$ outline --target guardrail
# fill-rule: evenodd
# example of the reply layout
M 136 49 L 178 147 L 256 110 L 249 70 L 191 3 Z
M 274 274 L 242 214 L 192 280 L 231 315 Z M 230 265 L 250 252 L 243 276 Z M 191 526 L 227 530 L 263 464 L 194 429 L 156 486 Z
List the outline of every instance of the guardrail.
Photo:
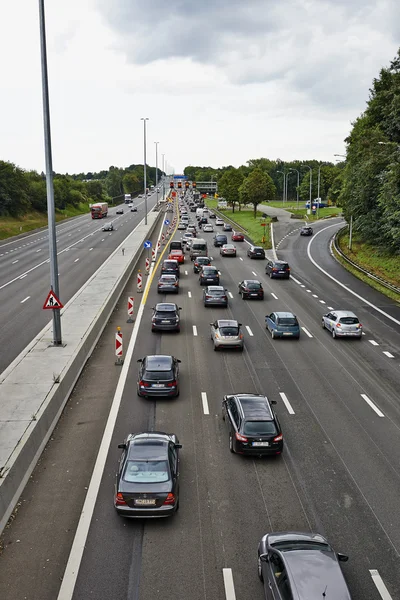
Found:
M 388 282 L 382 278 L 376 275 L 371 273 L 347 257 L 341 250 L 337 242 L 337 238 L 344 230 L 348 228 L 348 224 L 346 226 L 337 231 L 333 239 L 333 245 L 335 250 L 343 260 L 344 260 L 354 268 L 368 277 L 378 283 L 383 287 L 390 290 L 400 294 L 400 288 Z

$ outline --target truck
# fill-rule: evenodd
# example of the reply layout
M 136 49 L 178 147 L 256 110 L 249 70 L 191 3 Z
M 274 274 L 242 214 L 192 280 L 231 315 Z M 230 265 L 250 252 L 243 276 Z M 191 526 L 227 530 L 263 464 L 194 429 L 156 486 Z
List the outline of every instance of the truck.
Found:
M 91 213 L 92 219 L 99 219 L 107 217 L 108 213 L 108 205 L 105 201 L 101 203 L 96 203 L 91 205 Z
M 131 201 L 131 194 L 129 193 L 130 194 L 125 194 L 124 196 L 124 200 L 125 204 L 129 204 Z

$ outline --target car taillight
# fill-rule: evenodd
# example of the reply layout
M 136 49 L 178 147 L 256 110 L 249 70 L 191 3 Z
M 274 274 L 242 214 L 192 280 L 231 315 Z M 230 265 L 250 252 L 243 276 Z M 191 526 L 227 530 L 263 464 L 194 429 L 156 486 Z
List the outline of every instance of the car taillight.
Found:
M 276 442 L 282 441 L 283 439 L 283 434 L 279 434 L 281 435 L 276 436 L 273 441 Z
M 167 497 L 164 502 L 163 504 L 166 505 L 174 504 L 175 502 L 175 495 L 172 493 L 168 493 Z
M 123 497 L 122 493 L 117 493 L 115 499 L 115 504 L 118 505 L 126 505 L 126 503 Z
M 246 442 L 248 441 L 247 437 L 246 437 L 242 435 L 237 432 L 235 432 L 235 436 L 237 440 L 242 442 Z
M 249 290 L 246 286 L 245 288 L 244 286 L 243 291 L 248 292 Z
M 174 285 L 176 288 L 178 286 L 178 282 L 175 282 Z
M 239 337 L 239 339 L 243 339 L 243 334 L 240 334 Z
M 341 327 L 341 324 L 340 323 L 336 323 L 336 327 Z
M 206 295 L 205 298 L 208 299 L 212 298 L 212 296 L 210 295 Z
M 175 387 L 177 385 L 177 381 L 175 380 L 171 381 L 173 382 L 169 382 L 165 385 L 168 387 Z
M 277 272 L 279 270 L 277 268 L 273 268 L 272 270 L 273 272 Z
M 360 323 L 358 323 L 357 326 L 357 328 L 362 328 L 362 324 Z
M 148 387 L 151 385 L 147 382 L 142 380 L 139 381 L 139 386 L 144 387 Z

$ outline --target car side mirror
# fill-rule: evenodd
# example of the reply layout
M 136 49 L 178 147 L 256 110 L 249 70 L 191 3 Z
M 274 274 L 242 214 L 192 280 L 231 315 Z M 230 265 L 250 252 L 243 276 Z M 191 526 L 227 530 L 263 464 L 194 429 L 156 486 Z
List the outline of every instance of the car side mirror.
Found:
M 182 444 L 178 443 L 179 444 L 174 444 L 174 446 L 176 449 L 180 449 L 182 448 Z
M 242 325 L 242 323 L 238 323 L 238 326 L 241 327 Z
M 176 362 L 181 363 L 181 360 L 180 359 L 176 359 Z
M 277 401 L 275 400 L 271 400 L 270 403 L 272 405 L 276 405 L 277 403 Z
M 178 307 L 179 310 L 182 310 L 182 307 Z
M 343 562 L 347 562 L 349 558 L 347 555 L 341 553 L 337 553 L 337 557 L 339 561 Z
M 143 361 L 143 359 L 138 359 L 137 361 L 138 363 L 142 363 Z
M 118 444 L 118 448 L 121 449 L 126 449 L 127 445 L 126 447 L 126 443 L 121 443 L 123 444 Z
M 269 561 L 269 557 L 267 553 L 263 554 L 261 554 L 259 555 L 260 561 L 264 562 L 268 562 Z

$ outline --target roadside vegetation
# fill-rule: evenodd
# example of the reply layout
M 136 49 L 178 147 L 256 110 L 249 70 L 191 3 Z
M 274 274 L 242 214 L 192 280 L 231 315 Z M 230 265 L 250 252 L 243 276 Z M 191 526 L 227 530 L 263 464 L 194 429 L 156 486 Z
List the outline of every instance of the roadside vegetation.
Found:
M 229 221 L 228 222 L 232 221 L 238 225 L 237 230 L 241 231 L 249 236 L 255 245 L 261 246 L 267 249 L 271 248 L 270 231 L 269 225 L 272 220 L 269 218 L 265 219 L 262 212 L 258 211 L 256 213 L 256 217 L 254 217 L 254 209 L 245 206 L 241 211 L 233 214 L 229 210 L 217 209 L 217 200 L 208 198 L 206 200 L 207 206 L 222 218 L 228 217 Z M 265 227 L 261 227 L 261 223 L 266 223 Z M 265 240 L 263 240 L 264 230 L 265 232 Z M 236 228 L 232 225 L 234 230 Z

